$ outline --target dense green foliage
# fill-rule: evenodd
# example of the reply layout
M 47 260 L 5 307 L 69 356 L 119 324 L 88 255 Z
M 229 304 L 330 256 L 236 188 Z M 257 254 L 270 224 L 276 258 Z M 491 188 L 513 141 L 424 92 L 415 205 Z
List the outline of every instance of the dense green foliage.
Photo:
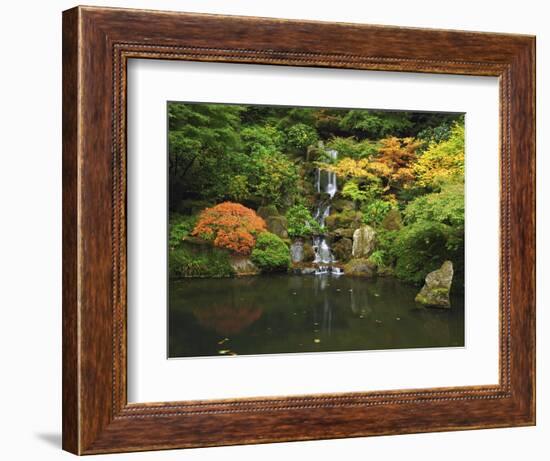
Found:
M 363 217 L 363 223 L 371 225 L 379 225 L 386 216 L 388 212 L 392 209 L 392 205 L 390 202 L 380 199 L 375 199 L 362 207 Z
M 462 114 L 372 110 L 206 104 L 170 103 L 168 107 L 169 139 L 170 273 L 175 276 L 206 275 L 208 270 L 200 264 L 210 264 L 217 276 L 231 275 L 230 253 L 248 256 L 264 271 L 282 270 L 289 265 L 289 240 L 300 238 L 305 241 L 315 235 L 324 234 L 329 239 L 344 239 L 339 251 L 348 251 L 354 230 L 363 222 L 376 230 L 376 248 L 369 258 L 369 262 L 376 265 L 379 273 L 392 274 L 411 283 L 422 283 L 426 274 L 448 259 L 453 262 L 458 287 L 463 286 L 464 250 L 464 119 Z M 313 217 L 314 204 L 326 198 L 314 189 L 316 168 L 336 173 L 339 191 L 333 200 L 341 202 L 341 209 L 332 208 L 323 228 Z M 215 253 L 200 251 L 198 256 L 182 245 L 190 236 L 211 242 L 206 248 L 218 247 Z M 250 210 L 253 228 L 250 232 L 234 214 L 241 207 Z M 221 205 L 221 212 L 206 219 L 204 212 Z M 329 148 L 338 151 L 336 160 L 329 155 Z M 255 213 L 266 221 L 253 222 Z
M 264 232 L 258 236 L 255 247 L 252 252 L 251 256 L 251 260 L 264 272 L 286 271 L 290 263 L 290 255 L 288 246 L 281 238 L 276 235 L 269 232 Z
M 286 214 L 288 225 L 288 233 L 290 237 L 305 237 L 322 233 L 322 229 L 312 216 L 309 210 L 302 204 L 291 206 Z
M 192 231 L 196 224 L 197 216 L 186 216 L 175 213 L 170 216 L 169 227 L 169 247 L 174 248 L 178 246 Z

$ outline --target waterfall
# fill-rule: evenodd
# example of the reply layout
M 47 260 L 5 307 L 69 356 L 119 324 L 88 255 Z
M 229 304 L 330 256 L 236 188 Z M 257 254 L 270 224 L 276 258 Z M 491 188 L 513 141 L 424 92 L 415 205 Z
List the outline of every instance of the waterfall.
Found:
M 319 198 L 315 211 L 314 218 L 321 226 L 325 226 L 325 219 L 329 216 L 332 200 L 337 191 L 337 179 L 335 173 L 317 168 L 315 173 L 316 189 L 318 194 L 324 193 L 326 195 Z M 328 265 L 335 261 L 329 245 L 324 235 L 313 236 L 313 248 L 315 252 L 315 256 L 314 263 Z M 326 151 L 328 155 L 333 161 L 337 159 L 338 151 L 330 149 Z M 325 267 L 321 266 L 319 269 L 320 273 L 325 273 L 329 271 L 331 267 Z

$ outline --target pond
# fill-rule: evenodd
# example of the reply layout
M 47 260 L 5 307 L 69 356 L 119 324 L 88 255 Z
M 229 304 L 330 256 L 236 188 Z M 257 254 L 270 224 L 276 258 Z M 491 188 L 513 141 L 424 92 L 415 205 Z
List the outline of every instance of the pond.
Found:
M 391 278 L 366 279 L 343 276 L 267 275 L 251 277 L 218 279 L 187 279 L 169 282 L 169 358 L 184 357 L 369 350 L 441 347 L 456 347 L 464 345 L 464 294 L 451 296 L 452 309 L 432 309 L 418 306 L 413 300 L 419 289 Z

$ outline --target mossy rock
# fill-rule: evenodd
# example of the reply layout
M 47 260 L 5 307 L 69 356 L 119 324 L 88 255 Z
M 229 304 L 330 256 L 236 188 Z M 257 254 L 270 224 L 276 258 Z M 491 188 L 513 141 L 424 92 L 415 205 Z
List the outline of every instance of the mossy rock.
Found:
M 354 229 L 352 228 L 339 228 L 329 233 L 329 236 L 332 242 L 336 242 L 341 239 L 344 238 L 352 239 L 353 237 Z
M 347 262 L 351 258 L 352 254 L 352 250 L 353 244 L 351 239 L 347 238 L 342 238 L 332 245 L 332 252 L 337 261 Z
M 365 258 L 357 258 L 351 260 L 346 264 L 344 266 L 344 273 L 345 275 L 361 277 L 370 278 L 376 276 L 376 265 L 369 261 Z
M 230 255 L 230 264 L 233 270 L 237 276 L 244 276 L 257 275 L 260 273 L 260 269 L 256 266 L 248 256 L 234 255 Z
M 393 230 L 399 230 L 403 227 L 401 214 L 398 209 L 391 209 L 386 215 L 382 221 L 381 225 L 384 229 L 392 231 Z
M 188 235 L 188 236 L 184 237 L 182 240 L 183 245 L 187 247 L 188 249 L 193 250 L 194 246 L 196 248 L 200 248 L 201 251 L 204 251 L 204 247 L 206 246 L 210 247 L 212 246 L 212 242 L 202 239 L 198 237 Z
M 426 276 L 425 283 L 421 290 L 415 298 L 415 301 L 425 306 L 430 307 L 450 308 L 450 298 L 449 296 L 454 272 L 452 262 L 450 261 L 445 261 L 441 267 L 441 268 L 431 272 Z
M 331 205 L 331 209 L 332 209 L 337 212 L 350 211 L 354 211 L 355 209 L 355 205 L 353 201 L 344 199 L 343 198 L 339 198 L 332 201 Z
M 391 277 L 395 276 L 395 271 L 393 267 L 389 266 L 377 266 L 377 275 L 383 277 Z
M 330 215 L 325 219 L 325 223 L 326 227 L 330 230 L 335 230 L 341 228 L 348 228 L 355 229 L 360 226 L 362 218 L 362 213 L 357 211 L 351 210 L 347 210 L 340 213 L 335 213 Z
M 354 257 L 359 258 L 364 258 L 368 257 L 372 254 L 375 249 L 376 245 L 376 234 L 375 229 L 367 225 L 363 225 L 354 231 L 353 236 L 353 244 L 352 253 Z
M 275 216 L 279 216 L 279 212 L 276 206 L 274 205 L 268 205 L 264 206 L 260 206 L 257 210 L 257 214 L 264 219 L 266 219 L 269 217 Z
M 270 216 L 265 219 L 267 225 L 268 231 L 274 234 L 283 239 L 288 239 L 288 230 L 287 232 L 288 223 L 286 217 L 282 216 Z
M 184 199 L 186 200 L 182 200 L 177 204 L 176 209 L 177 212 L 186 215 L 193 215 L 198 213 L 206 208 L 208 208 L 214 205 L 214 203 L 206 200 Z
M 314 261 L 315 257 L 315 253 L 313 247 L 310 243 L 304 243 L 303 248 L 303 262 L 310 262 Z

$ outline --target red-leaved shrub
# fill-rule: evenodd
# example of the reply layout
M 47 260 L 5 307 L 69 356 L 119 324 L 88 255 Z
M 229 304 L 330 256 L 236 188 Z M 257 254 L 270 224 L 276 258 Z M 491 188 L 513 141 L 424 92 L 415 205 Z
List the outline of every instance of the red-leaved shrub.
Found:
M 231 202 L 224 202 L 213 207 L 203 210 L 200 215 L 196 225 L 192 232 L 192 235 L 211 241 L 215 246 L 228 249 L 236 253 L 246 255 L 250 254 L 255 244 L 257 235 L 266 230 L 266 222 L 252 210 L 240 204 Z

